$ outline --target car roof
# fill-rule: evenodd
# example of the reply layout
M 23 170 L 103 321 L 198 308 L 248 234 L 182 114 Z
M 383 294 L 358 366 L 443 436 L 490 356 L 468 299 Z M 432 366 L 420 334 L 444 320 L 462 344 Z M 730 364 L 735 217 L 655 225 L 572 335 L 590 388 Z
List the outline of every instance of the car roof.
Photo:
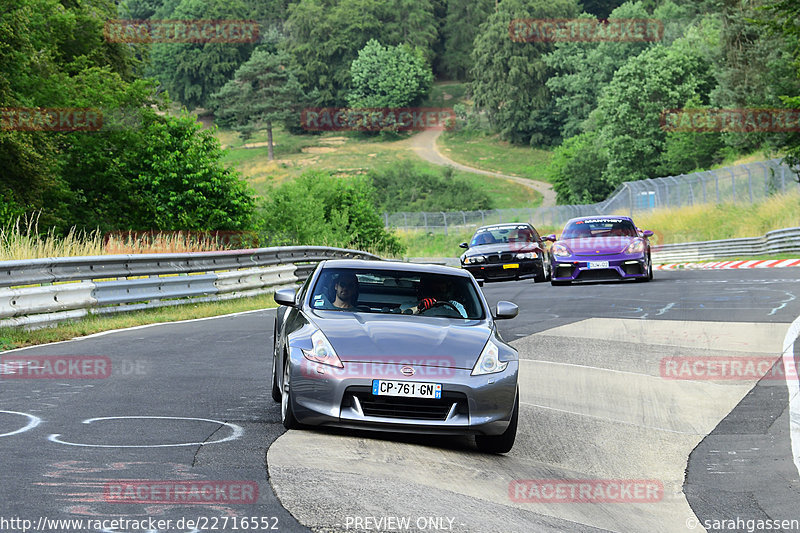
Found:
M 577 217 L 567 220 L 567 224 L 578 221 L 592 220 L 599 219 L 614 219 L 625 220 L 633 223 L 632 218 L 627 216 L 607 215 L 597 215 L 593 216 L 589 216 Z
M 512 223 L 505 223 L 491 224 L 483 226 L 476 229 L 476 233 L 481 230 L 492 228 L 515 228 L 522 225 L 527 226 L 533 228 L 533 225 L 527 222 L 516 222 Z
M 408 272 L 421 273 L 442 274 L 469 278 L 470 274 L 462 269 L 448 266 L 419 263 L 412 263 L 397 261 L 384 261 L 368 260 L 346 259 L 333 259 L 322 262 L 322 269 L 329 268 L 366 269 L 379 270 L 399 270 Z

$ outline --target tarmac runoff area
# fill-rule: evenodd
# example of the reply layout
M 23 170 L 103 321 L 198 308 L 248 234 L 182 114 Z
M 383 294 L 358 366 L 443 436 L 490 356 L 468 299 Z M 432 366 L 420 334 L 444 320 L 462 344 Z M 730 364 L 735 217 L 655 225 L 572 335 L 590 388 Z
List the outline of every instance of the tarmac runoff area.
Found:
M 682 491 L 689 454 L 755 385 L 759 377 L 741 373 L 720 380 L 699 372 L 693 379 L 671 374 L 664 362 L 686 358 L 779 359 L 787 324 L 774 323 L 739 323 L 604 319 L 588 319 L 527 336 L 511 342 L 520 351 L 520 419 L 516 445 L 507 455 L 485 455 L 476 451 L 469 438 L 380 435 L 342 430 L 289 431 L 274 442 L 268 452 L 269 478 L 282 504 L 301 523 L 318 532 L 359 531 L 452 531 L 467 532 L 592 531 L 687 531 L 687 524 L 697 521 Z M 774 384 L 786 387 L 780 378 Z

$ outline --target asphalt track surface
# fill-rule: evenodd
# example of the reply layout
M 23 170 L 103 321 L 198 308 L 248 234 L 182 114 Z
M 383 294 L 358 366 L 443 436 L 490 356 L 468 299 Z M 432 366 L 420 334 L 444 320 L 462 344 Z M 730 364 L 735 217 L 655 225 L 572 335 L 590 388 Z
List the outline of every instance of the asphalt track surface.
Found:
M 1 354 L 4 358 L 26 356 L 91 356 L 110 363 L 111 374 L 101 379 L 15 378 L 13 368 L 0 365 L 0 531 L 85 531 L 115 533 L 142 531 L 523 531 L 756 531 L 756 520 L 800 519 L 800 481 L 791 450 L 787 386 L 783 377 L 742 375 L 724 381 L 703 375 L 677 376 L 664 363 L 700 357 L 747 358 L 779 363 L 788 325 L 800 315 L 796 268 L 774 270 L 658 272 L 652 283 L 599 283 L 562 287 L 522 282 L 487 284 L 483 289 L 491 303 L 511 299 L 522 309 L 516 319 L 499 323 L 502 336 L 520 350 L 521 423 L 515 448 L 504 457 L 479 454 L 470 439 L 376 434 L 352 431 L 284 431 L 269 390 L 273 310 L 133 329 Z M 636 502 L 566 502 L 544 497 L 533 503 L 531 492 L 513 492 L 525 479 L 542 488 L 542 480 L 581 481 L 636 480 L 661 484 L 660 496 Z M 133 479 L 143 486 L 201 487 L 227 481 L 229 486 L 201 505 L 199 493 L 167 496 L 156 491 L 145 504 L 115 499 L 114 490 L 130 486 Z M 235 499 L 235 490 L 243 485 L 258 491 L 254 503 Z M 111 523 L 118 519 L 173 521 L 169 524 Z M 83 525 L 46 523 L 57 519 L 84 519 Z M 241 518 L 258 518 L 246 527 Z

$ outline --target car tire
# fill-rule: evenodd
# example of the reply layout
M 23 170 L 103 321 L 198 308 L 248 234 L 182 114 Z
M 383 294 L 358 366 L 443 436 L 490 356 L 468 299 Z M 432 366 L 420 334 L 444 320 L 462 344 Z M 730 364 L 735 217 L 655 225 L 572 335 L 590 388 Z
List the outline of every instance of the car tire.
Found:
M 648 269 L 647 274 L 643 277 L 641 278 L 637 278 L 637 281 L 642 282 L 648 282 L 652 280 L 653 278 L 652 260 L 650 256 L 648 256 Z
M 475 440 L 477 447 L 481 452 L 494 454 L 505 453 L 511 450 L 514 444 L 516 436 L 518 422 L 519 408 L 519 398 L 517 393 L 510 422 L 507 429 L 501 435 L 476 435 Z
M 282 400 L 282 395 L 280 387 L 278 383 L 277 370 L 277 355 L 273 352 L 272 378 L 272 386 L 271 395 L 273 400 L 279 404 Z
M 535 283 L 546 282 L 548 278 L 547 270 L 543 260 L 540 266 L 539 271 L 535 276 L 534 281 Z
M 292 402 L 290 382 L 289 364 L 288 359 L 284 365 L 284 372 L 281 399 L 281 417 L 283 425 L 287 430 L 299 428 L 299 424 L 292 410 Z

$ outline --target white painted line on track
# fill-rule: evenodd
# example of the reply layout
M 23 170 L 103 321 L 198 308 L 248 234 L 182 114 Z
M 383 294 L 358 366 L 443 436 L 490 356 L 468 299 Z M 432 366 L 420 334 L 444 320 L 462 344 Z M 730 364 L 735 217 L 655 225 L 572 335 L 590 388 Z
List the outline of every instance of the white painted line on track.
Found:
M 159 326 L 179 324 L 225 318 L 267 311 L 273 311 L 278 308 L 267 308 L 261 309 L 238 312 L 221 315 L 192 319 L 188 319 L 177 321 L 162 322 L 109 330 L 66 340 L 17 348 L 5 351 L 0 351 L 0 355 L 24 350 L 30 350 L 38 348 L 94 338 L 116 333 L 141 329 Z
M 4 410 L 0 410 L 0 413 L 5 413 L 27 417 L 29 421 L 27 425 L 21 428 L 11 432 L 0 434 L 0 437 L 5 437 L 14 435 L 19 434 L 32 429 L 38 426 L 41 422 L 40 418 L 30 414 L 21 412 L 12 411 Z
M 800 315 L 792 323 L 789 327 L 784 339 L 782 357 L 784 371 L 788 391 L 790 415 L 789 418 L 789 424 L 792 454 L 794 463 L 800 475 L 800 384 L 796 378 L 792 380 L 792 376 L 796 376 L 796 366 L 794 358 L 794 345 L 800 332 Z

